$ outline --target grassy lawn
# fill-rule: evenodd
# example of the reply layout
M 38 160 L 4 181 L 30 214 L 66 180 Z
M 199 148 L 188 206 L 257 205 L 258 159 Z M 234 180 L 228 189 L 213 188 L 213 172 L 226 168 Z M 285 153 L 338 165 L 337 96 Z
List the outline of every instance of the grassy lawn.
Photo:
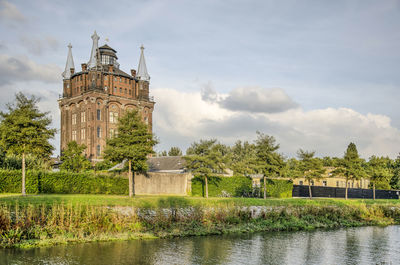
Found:
M 70 194 L 66 195 L 62 194 L 30 195 L 24 197 L 17 194 L 0 194 L 0 204 L 23 205 L 31 204 L 36 205 L 70 204 L 74 205 L 121 206 L 131 206 L 143 208 L 159 208 L 175 206 L 179 207 L 192 206 L 218 206 L 222 207 L 227 206 L 293 206 L 316 205 L 337 205 L 335 206 L 346 205 L 373 204 L 386 205 L 400 205 L 400 200 L 390 200 L 352 199 L 346 200 L 342 199 L 322 198 L 315 199 L 299 198 L 292 198 L 282 199 L 270 198 L 266 200 L 255 198 L 211 198 L 207 199 L 199 197 L 177 196 L 149 196 L 139 195 L 131 199 L 127 196 L 105 195 L 90 195 Z

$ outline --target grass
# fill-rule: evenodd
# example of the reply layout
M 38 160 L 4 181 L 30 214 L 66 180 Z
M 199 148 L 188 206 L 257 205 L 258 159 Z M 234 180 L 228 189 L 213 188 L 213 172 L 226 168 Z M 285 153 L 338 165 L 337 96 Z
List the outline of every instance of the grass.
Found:
M 70 204 L 75 205 L 108 206 L 131 206 L 137 208 L 156 208 L 175 207 L 198 206 L 208 207 L 221 206 L 304 206 L 308 205 L 331 206 L 354 205 L 359 205 L 363 204 L 370 205 L 400 205 L 400 200 L 383 200 L 361 199 L 351 199 L 347 200 L 336 198 L 314 198 L 311 200 L 307 198 L 292 198 L 280 199 L 270 198 L 266 200 L 257 198 L 211 198 L 207 199 L 200 197 L 172 196 L 150 196 L 140 195 L 130 198 L 126 196 L 110 195 L 79 195 L 75 194 L 71 195 L 57 194 L 35 195 L 22 196 L 18 194 L 0 194 L 0 204 L 15 205 L 45 205 L 62 204 L 66 205 Z
M 0 247 L 35 247 L 74 242 L 81 242 L 123 240 L 142 238 L 167 237 L 202 235 L 264 231 L 280 231 L 305 230 L 319 228 L 331 228 L 367 225 L 387 225 L 400 223 L 400 200 L 375 200 L 313 199 L 293 198 L 283 199 L 227 198 L 203 198 L 176 196 L 138 196 L 131 198 L 124 196 L 102 195 L 35 195 L 21 196 L 17 194 L 0 194 Z M 253 211 L 243 206 L 269 206 L 267 210 L 261 212 L 255 217 Z

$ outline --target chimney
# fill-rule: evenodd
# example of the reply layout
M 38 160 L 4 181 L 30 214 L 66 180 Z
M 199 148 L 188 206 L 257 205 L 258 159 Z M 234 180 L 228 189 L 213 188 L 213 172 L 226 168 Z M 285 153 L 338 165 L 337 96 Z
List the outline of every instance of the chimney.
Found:
M 74 73 L 74 68 L 70 68 L 70 72 L 72 76 Z
M 86 63 L 82 63 L 82 65 L 81 63 L 82 71 L 87 71 L 87 64 Z
M 132 69 L 131 68 L 131 73 L 132 77 L 134 77 L 135 79 L 136 75 L 136 70 Z

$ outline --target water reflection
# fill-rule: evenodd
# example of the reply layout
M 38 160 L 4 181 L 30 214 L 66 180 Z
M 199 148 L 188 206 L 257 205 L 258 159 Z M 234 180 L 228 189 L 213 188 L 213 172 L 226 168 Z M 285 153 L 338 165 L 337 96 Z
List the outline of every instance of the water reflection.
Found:
M 400 259 L 400 226 L 391 226 L 389 227 L 367 227 L 335 230 L 331 231 L 291 232 L 263 233 L 255 234 L 182 238 L 159 240 L 150 240 L 119 242 L 97 243 L 66 245 L 47 248 L 24 250 L 11 249 L 5 250 L 0 250 L 0 264 L 123 264 L 397 264 Z

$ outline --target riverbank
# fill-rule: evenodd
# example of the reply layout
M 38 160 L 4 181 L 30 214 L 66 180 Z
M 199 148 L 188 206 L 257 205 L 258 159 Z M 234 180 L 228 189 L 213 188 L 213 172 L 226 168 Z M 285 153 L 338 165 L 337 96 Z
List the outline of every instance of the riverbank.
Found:
M 76 242 L 82 242 L 157 238 L 268 231 L 287 231 L 308 230 L 318 228 L 328 228 L 351 227 L 369 225 L 383 225 L 400 224 L 400 202 L 396 200 L 353 200 L 331 199 L 270 199 L 266 200 L 246 198 L 213 198 L 209 199 L 188 197 L 161 196 L 139 196 L 133 199 L 122 196 L 88 195 L 33 195 L 24 197 L 9 195 L 0 197 L 0 247 L 15 247 L 26 248 Z

